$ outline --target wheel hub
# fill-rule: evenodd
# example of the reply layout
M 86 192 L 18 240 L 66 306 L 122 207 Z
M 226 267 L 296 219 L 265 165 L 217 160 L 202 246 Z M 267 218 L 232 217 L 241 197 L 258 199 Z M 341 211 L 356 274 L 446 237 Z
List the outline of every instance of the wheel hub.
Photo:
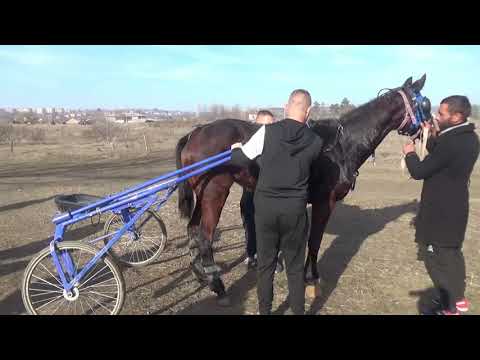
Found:
M 63 295 L 66 300 L 70 301 L 74 301 L 78 299 L 79 295 L 79 291 L 75 286 L 71 291 L 63 290 Z

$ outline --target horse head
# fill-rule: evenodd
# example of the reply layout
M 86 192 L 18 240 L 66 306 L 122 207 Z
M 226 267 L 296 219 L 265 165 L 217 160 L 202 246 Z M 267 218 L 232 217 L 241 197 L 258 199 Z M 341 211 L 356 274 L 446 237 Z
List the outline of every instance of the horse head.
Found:
M 419 135 L 421 131 L 421 124 L 432 119 L 431 110 L 431 103 L 428 97 L 422 96 L 421 91 L 424 86 L 426 79 L 426 73 L 419 79 L 412 83 L 412 77 L 409 77 L 401 87 L 394 90 L 401 95 L 404 105 L 404 114 L 399 126 L 398 126 L 397 130 L 400 135 L 410 136 L 412 139 L 416 139 Z

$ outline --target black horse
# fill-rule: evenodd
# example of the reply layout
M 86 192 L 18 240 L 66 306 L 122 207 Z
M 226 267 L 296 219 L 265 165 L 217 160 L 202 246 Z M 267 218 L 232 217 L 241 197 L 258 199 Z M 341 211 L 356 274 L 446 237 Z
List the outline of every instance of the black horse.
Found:
M 372 154 L 388 133 L 396 129 L 402 134 L 414 137 L 418 136 L 419 124 L 413 110 L 419 110 L 418 96 L 425 83 L 426 75 L 412 84 L 412 78 L 407 79 L 404 84 L 336 119 L 328 119 L 310 122 L 311 129 L 324 139 L 326 144 L 324 152 L 315 162 L 309 187 L 309 201 L 312 205 L 311 229 L 308 245 L 308 254 L 305 266 L 305 280 L 311 282 L 318 281 L 317 259 L 318 253 L 325 228 L 336 202 L 343 199 L 353 187 L 360 167 Z M 194 177 L 179 186 L 179 209 L 182 217 L 190 218 L 187 228 L 193 272 L 201 282 L 207 282 L 210 288 L 222 299 L 226 294 L 219 270 L 214 261 L 212 246 L 213 236 L 231 186 L 235 182 L 243 187 L 255 189 L 257 170 L 253 164 L 247 169 L 226 164 Z M 231 144 L 238 142 L 244 143 L 253 135 L 260 125 L 233 119 L 223 119 L 197 128 L 179 140 L 176 150 L 177 169 L 230 149 Z M 429 113 L 430 109 L 424 109 Z

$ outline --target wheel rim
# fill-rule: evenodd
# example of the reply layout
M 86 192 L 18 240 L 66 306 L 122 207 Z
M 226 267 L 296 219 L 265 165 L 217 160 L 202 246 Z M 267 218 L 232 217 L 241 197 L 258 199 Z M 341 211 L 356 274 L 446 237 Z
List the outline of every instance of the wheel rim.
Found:
M 100 259 L 69 293 L 64 290 L 49 252 L 40 257 L 32 269 L 26 283 L 26 289 L 28 306 L 33 314 L 66 315 L 101 315 L 114 314 L 119 311 L 121 286 L 115 274 L 112 263 L 105 259 Z M 94 251 L 81 248 L 68 248 L 68 252 L 72 259 L 74 267 L 78 273 L 94 255 Z
M 140 264 L 145 263 L 154 257 L 158 252 L 162 250 L 165 239 L 165 234 L 163 233 L 160 221 L 156 218 L 152 212 L 147 211 L 140 216 L 136 223 L 134 232 L 127 230 L 112 248 L 111 251 L 120 261 L 130 264 Z M 124 224 L 121 216 L 116 215 L 111 221 L 106 232 L 112 233 L 121 229 Z

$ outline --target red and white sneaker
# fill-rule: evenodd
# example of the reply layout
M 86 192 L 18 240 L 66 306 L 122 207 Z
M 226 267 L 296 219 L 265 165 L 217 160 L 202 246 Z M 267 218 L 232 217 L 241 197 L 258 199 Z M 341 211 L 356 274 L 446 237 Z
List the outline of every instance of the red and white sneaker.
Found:
M 466 299 L 464 299 L 457 302 L 456 303 L 456 307 L 459 312 L 467 312 L 469 309 L 469 301 Z M 431 301 L 436 305 L 440 305 L 440 301 L 437 299 L 435 299 Z
M 463 299 L 463 300 L 456 302 L 456 307 L 458 311 L 463 312 L 467 312 L 469 309 L 469 305 L 470 305 L 467 299 Z

